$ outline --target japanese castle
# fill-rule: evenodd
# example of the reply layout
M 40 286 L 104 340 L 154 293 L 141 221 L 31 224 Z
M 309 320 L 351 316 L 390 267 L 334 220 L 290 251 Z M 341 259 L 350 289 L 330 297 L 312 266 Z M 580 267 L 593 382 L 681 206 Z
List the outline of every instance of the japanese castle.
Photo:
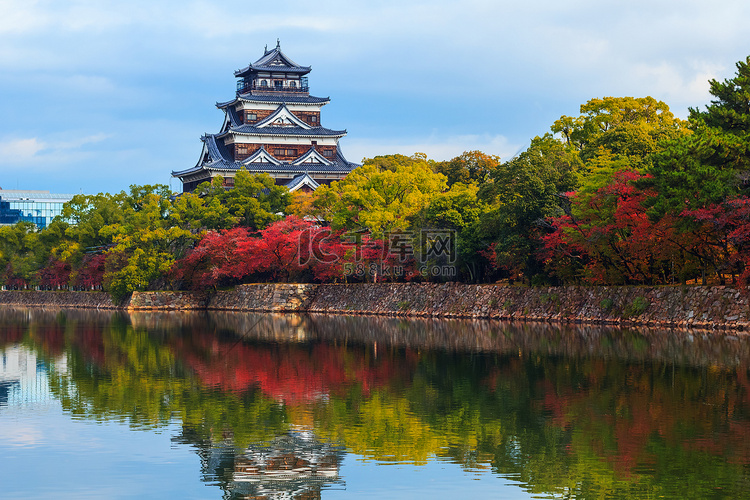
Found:
M 193 191 L 198 185 L 220 174 L 224 179 L 224 186 L 230 189 L 234 184 L 234 174 L 243 167 L 251 173 L 267 173 L 275 179 L 277 184 L 286 186 L 292 191 L 299 189 L 314 190 L 321 184 L 341 179 L 359 165 L 345 159 L 337 141 L 346 134 L 346 130 L 332 130 L 321 126 L 321 108 L 331 99 L 310 96 L 307 75 L 312 67 L 298 65 L 282 53 L 279 41 L 273 50 L 266 49 L 260 59 L 234 74 L 238 78 L 236 96 L 233 100 L 215 104 L 226 114 L 220 133 L 204 135 L 201 139 L 203 146 L 199 161 L 192 169 L 171 172 L 173 177 L 177 177 L 183 182 L 183 192 Z

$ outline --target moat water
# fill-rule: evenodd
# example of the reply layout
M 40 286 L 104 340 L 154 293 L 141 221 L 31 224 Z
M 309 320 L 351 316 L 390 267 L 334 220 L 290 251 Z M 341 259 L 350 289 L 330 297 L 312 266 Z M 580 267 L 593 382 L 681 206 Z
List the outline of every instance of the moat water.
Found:
M 749 498 L 750 492 L 750 336 L 503 323 L 488 321 L 412 320 L 370 317 L 271 315 L 235 313 L 127 313 L 74 310 L 8 309 L 0 310 L 0 498 L 207 498 L 327 499 L 348 498 L 680 498 Z

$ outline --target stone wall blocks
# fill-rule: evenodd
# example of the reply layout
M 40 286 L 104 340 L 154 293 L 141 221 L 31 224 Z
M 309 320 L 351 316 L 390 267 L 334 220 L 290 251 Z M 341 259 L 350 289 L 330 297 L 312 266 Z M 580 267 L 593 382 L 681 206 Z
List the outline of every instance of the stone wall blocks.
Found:
M 727 287 L 514 287 L 495 285 L 463 285 L 455 283 L 405 283 L 397 284 L 380 283 L 350 285 L 280 284 L 257 284 L 241 285 L 232 290 L 219 291 L 208 297 L 204 294 L 185 292 L 135 292 L 126 304 L 114 304 L 107 294 L 99 292 L 30 292 L 8 291 L 0 292 L 0 303 L 28 306 L 183 310 L 188 309 L 212 309 L 246 311 L 310 311 L 326 313 L 443 317 L 488 318 L 584 324 L 633 324 L 667 327 L 679 327 L 748 329 L 750 307 L 748 295 Z M 632 318 L 616 317 L 639 297 L 647 298 L 651 306 L 640 315 Z M 603 299 L 611 300 L 615 307 L 607 311 L 600 309 Z

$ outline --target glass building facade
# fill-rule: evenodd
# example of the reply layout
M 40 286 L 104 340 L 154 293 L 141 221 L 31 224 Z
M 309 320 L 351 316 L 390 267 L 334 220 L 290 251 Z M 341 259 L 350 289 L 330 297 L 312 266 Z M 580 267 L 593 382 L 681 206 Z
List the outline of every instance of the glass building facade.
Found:
M 26 221 L 34 223 L 38 229 L 43 229 L 51 222 L 53 218 L 61 214 L 64 203 L 70 201 L 74 195 L 70 194 L 52 194 L 48 191 L 35 190 L 31 191 L 25 190 L 0 190 L 0 225 L 11 225 L 21 221 Z

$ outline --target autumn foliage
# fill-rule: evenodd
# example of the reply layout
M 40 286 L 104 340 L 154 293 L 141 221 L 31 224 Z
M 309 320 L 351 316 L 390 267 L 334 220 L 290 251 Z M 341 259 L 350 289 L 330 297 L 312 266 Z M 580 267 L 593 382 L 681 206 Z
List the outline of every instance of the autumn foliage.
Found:
M 238 283 L 251 279 L 257 281 L 286 281 L 314 277 L 330 279 L 336 276 L 337 270 L 336 261 L 344 255 L 334 239 L 326 238 L 331 231 L 295 216 L 290 216 L 258 232 L 241 227 L 220 231 L 210 231 L 202 239 L 199 244 L 182 259 L 177 262 L 172 273 L 172 278 L 195 290 Z M 330 257 L 330 262 L 324 262 L 310 255 L 309 246 L 314 240 L 321 250 Z
M 713 204 L 705 208 L 694 210 L 687 210 L 682 213 L 685 217 L 695 220 L 698 225 L 694 232 L 701 237 L 701 247 L 706 260 L 711 262 L 713 271 L 720 275 L 730 275 L 737 278 L 746 287 L 750 281 L 750 199 L 746 196 L 740 196 L 719 204 Z
M 749 284 L 750 193 L 750 58 L 737 64 L 737 75 L 729 80 L 709 82 L 713 100 L 702 110 L 691 108 L 687 121 L 674 116 L 666 104 L 651 97 L 599 97 L 582 104 L 578 116 L 561 116 L 546 133 L 532 139 L 527 149 L 507 160 L 473 150 L 446 161 L 431 160 L 423 153 L 374 156 L 341 180 L 322 184 L 314 193 L 294 195 L 267 174 L 254 175 L 243 169 L 233 173 L 234 187 L 226 190 L 221 177 L 175 197 L 167 185 L 135 186 L 118 194 L 77 195 L 65 206 L 62 216 L 40 232 L 29 222 L 0 227 L 0 282 L 10 288 L 103 288 L 119 299 L 136 290 L 175 288 L 204 289 L 254 281 L 307 282 L 407 281 L 416 280 L 542 284 Z M 450 252 L 430 256 L 423 235 L 443 230 L 451 234 Z
M 186 287 L 198 290 L 253 281 L 290 282 L 310 281 L 331 282 L 350 280 L 413 278 L 416 274 L 413 258 L 404 255 L 394 248 L 392 239 L 385 238 L 375 239 L 368 234 L 335 231 L 295 216 L 289 216 L 260 231 L 251 231 L 242 227 L 226 230 L 209 232 L 194 249 L 176 263 L 172 271 L 172 278 Z M 398 269 L 398 275 L 393 277 L 394 269 Z
M 571 211 L 550 221 L 553 231 L 543 237 L 544 245 L 541 256 L 553 272 L 564 279 L 580 280 L 592 284 L 630 284 L 659 282 L 664 276 L 663 272 L 676 250 L 673 234 L 673 226 L 662 220 L 654 222 L 648 217 L 646 201 L 655 194 L 651 191 L 639 189 L 635 184 L 648 176 L 632 170 L 623 170 L 615 173 L 610 183 L 599 189 L 587 199 L 574 193 L 568 193 L 571 203 Z

